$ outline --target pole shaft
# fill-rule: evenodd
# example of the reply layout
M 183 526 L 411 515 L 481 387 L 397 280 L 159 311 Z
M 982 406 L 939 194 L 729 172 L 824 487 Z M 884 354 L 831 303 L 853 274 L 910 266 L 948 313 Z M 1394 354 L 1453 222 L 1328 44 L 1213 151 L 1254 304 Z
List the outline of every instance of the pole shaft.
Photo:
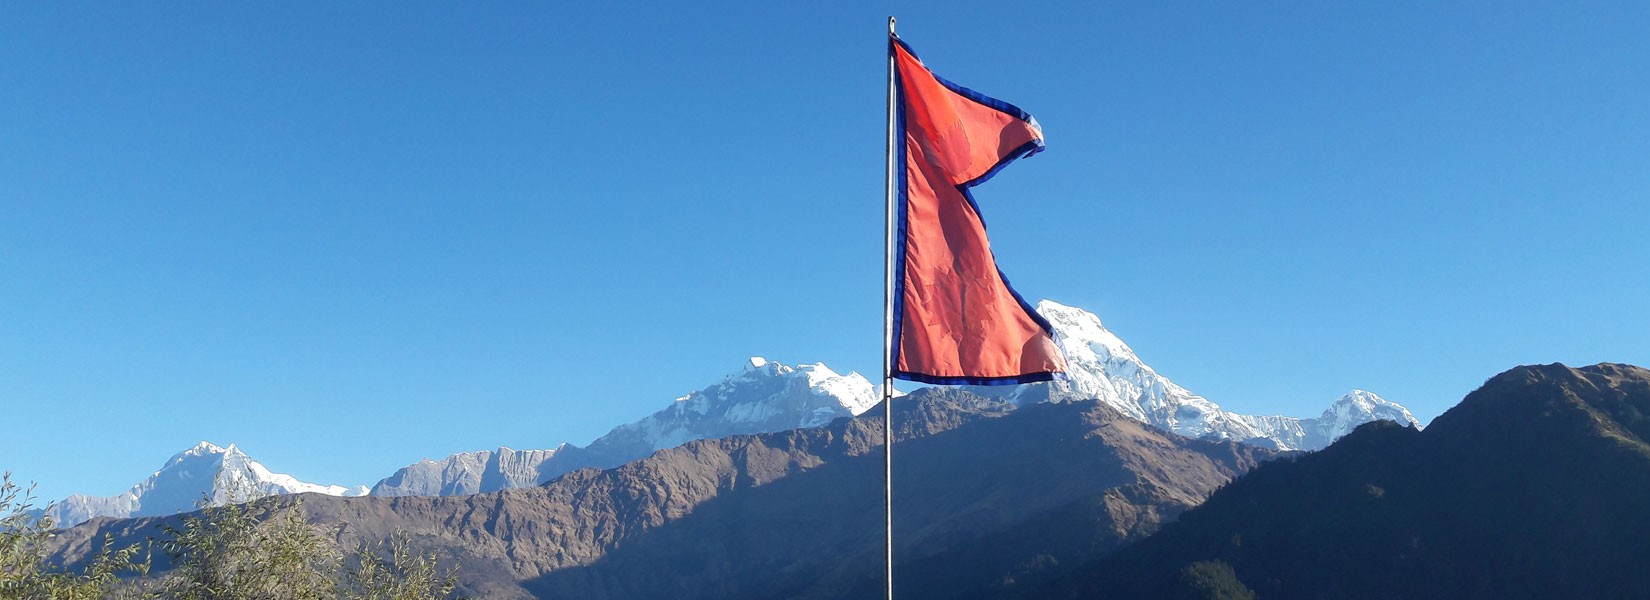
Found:
M 893 541 L 892 452 L 891 401 L 893 397 L 892 354 L 894 316 L 893 305 L 894 282 L 895 206 L 895 116 L 896 112 L 895 67 L 892 39 L 894 35 L 895 19 L 891 15 L 888 20 L 888 56 L 886 120 L 887 124 L 885 196 L 885 276 L 883 382 L 883 439 L 885 459 L 884 467 L 885 533 L 885 576 L 887 600 L 893 600 L 894 548 Z

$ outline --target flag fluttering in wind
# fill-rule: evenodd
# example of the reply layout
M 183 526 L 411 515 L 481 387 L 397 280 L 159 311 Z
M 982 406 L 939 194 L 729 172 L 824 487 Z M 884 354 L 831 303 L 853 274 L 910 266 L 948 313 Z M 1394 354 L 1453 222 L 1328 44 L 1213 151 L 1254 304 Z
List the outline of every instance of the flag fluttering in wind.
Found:
M 889 51 L 894 73 L 893 127 L 891 155 L 893 208 L 897 215 L 893 238 L 891 375 L 900 379 L 939 384 L 997 385 L 1049 380 L 1067 366 L 1053 339 L 1051 326 L 1014 291 L 996 265 L 977 206 L 969 190 L 987 180 L 1013 160 L 1044 149 L 1042 130 L 1034 119 L 1019 108 L 946 81 L 930 72 L 903 41 L 890 33 Z

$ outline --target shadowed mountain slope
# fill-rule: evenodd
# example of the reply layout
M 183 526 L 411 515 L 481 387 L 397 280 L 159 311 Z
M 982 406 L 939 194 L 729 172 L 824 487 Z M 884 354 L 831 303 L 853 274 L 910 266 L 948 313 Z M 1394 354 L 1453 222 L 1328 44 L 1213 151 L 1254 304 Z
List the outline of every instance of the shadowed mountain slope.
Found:
M 1421 432 L 1387 423 L 1367 424 L 1323 451 L 1261 466 L 1144 542 L 1074 573 L 1055 588 L 1028 591 L 1027 597 L 1087 598 L 1096 597 L 1142 598 L 1199 597 L 1247 591 L 1269 600 L 1302 598 L 1650 598 L 1650 510 L 1650 369 L 1607 363 L 1578 369 L 1555 365 L 1519 367 L 1496 376 Z
M 637 598 L 843 597 L 874 586 L 881 576 L 881 423 L 874 409 L 861 418 L 840 419 L 827 427 L 695 441 L 607 471 L 578 470 L 538 487 L 461 497 L 339 498 L 304 495 L 305 510 L 346 546 L 408 532 L 417 548 L 433 549 L 460 566 L 465 591 L 478 597 Z M 1194 441 L 1157 431 L 1095 402 L 1037 405 L 1015 410 L 1011 404 L 958 391 L 930 389 L 896 401 L 896 527 L 900 560 L 910 562 L 970 547 L 1054 513 L 1077 510 L 1105 526 L 1056 534 L 1083 537 L 1078 541 L 1049 540 L 1065 549 L 1052 559 L 1069 563 L 1096 557 L 1145 534 L 1272 453 L 1236 443 Z M 88 542 L 109 531 L 121 539 L 137 539 L 159 523 L 154 520 L 99 521 L 65 533 L 57 558 L 70 561 L 90 550 Z M 987 582 L 1039 563 L 1046 549 L 1015 546 L 978 558 L 975 576 Z

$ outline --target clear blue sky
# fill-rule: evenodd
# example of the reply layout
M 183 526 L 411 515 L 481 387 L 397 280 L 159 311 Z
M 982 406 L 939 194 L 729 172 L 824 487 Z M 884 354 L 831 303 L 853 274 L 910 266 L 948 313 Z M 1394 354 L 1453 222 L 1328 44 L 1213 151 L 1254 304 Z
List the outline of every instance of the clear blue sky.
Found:
M 0 466 L 41 484 L 42 496 L 117 493 L 199 439 L 238 444 L 271 467 L 319 483 L 370 483 L 409 462 L 463 450 L 582 443 L 722 377 L 751 355 L 874 373 L 879 369 L 885 15 L 941 75 L 1025 107 L 1043 123 L 1050 147 L 977 190 L 1001 265 L 1022 293 L 1090 308 L 1164 375 L 1236 411 L 1311 416 L 1351 387 L 1374 390 L 1431 419 L 1491 375 L 1520 363 L 1650 362 L 1650 4 L 1207 2 L 1019 6 L 990 3 L 773 3 L 721 14 L 692 3 L 256 5 L 41 2 L 0 7 L 0 420 Z

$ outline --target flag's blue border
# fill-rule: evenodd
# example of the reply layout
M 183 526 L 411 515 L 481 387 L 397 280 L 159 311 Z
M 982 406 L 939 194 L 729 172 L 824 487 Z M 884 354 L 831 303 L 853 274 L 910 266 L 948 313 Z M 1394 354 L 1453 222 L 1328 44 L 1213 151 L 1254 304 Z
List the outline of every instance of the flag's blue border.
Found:
M 907 233 L 907 185 L 905 131 L 904 83 L 895 69 L 896 98 L 894 158 L 896 162 L 896 199 L 898 203 L 895 251 L 894 316 L 889 372 L 894 378 L 936 385 L 1010 385 L 1053 380 L 1056 373 L 1051 371 L 1037 372 L 1004 377 L 949 377 L 897 370 L 899 362 L 903 319 L 903 301 L 905 282 L 905 252 Z M 1011 162 L 1040 152 L 1046 148 L 1044 141 L 1038 137 L 1011 152 L 982 175 L 957 187 L 985 228 L 984 217 L 969 189 L 989 180 Z M 959 85 L 934 74 L 936 80 L 954 92 L 977 103 L 1037 126 L 1036 120 L 1028 113 L 1018 107 Z M 999 266 L 998 275 L 1024 312 L 1053 338 L 1053 327 L 1013 288 Z M 890 34 L 888 50 L 890 58 L 894 57 L 896 44 L 916 58 L 916 52 L 896 35 Z M 993 252 L 993 264 L 997 262 Z

